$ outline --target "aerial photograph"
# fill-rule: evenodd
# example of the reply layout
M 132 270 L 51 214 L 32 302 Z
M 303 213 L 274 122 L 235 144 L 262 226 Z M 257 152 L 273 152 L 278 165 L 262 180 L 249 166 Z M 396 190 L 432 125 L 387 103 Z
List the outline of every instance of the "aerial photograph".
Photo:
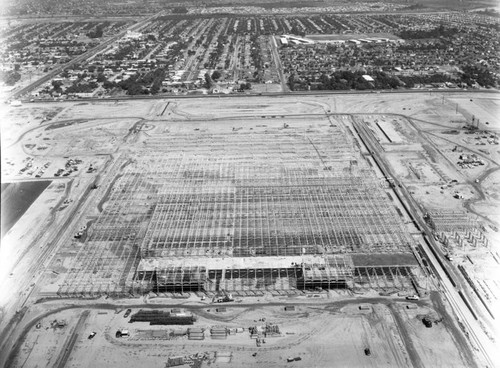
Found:
M 0 116 L 1 226 L 0 257 L 0 368 L 168 368 L 299 367 L 500 368 L 500 0 L 0 0 Z

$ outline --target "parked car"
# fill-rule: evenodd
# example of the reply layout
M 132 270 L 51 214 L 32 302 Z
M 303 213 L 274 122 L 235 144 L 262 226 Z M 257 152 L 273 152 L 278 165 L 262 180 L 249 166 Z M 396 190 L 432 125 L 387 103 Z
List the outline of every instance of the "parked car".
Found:
M 96 334 L 96 332 L 92 332 L 88 337 L 88 339 L 93 339 Z
M 132 311 L 131 309 L 127 309 L 124 315 L 124 318 L 127 318 L 130 314 Z

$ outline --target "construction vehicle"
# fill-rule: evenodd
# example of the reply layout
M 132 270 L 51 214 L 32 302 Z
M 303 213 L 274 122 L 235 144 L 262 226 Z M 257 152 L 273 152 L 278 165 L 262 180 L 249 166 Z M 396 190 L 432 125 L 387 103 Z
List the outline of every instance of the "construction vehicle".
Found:
M 233 302 L 234 300 L 232 296 L 232 294 L 228 293 L 223 289 L 221 289 L 221 291 L 224 295 L 224 297 L 221 297 L 215 296 L 212 302 L 221 303 L 229 302 Z
M 425 326 L 425 327 L 430 328 L 432 327 L 432 321 L 430 317 L 426 316 L 422 319 L 422 321 Z
M 407 296 L 406 299 L 409 300 L 419 300 L 419 296 L 417 295 L 410 295 L 412 296 Z
M 116 338 L 127 337 L 131 336 L 130 335 L 130 334 L 129 330 L 123 329 L 119 330 L 118 329 L 115 335 Z

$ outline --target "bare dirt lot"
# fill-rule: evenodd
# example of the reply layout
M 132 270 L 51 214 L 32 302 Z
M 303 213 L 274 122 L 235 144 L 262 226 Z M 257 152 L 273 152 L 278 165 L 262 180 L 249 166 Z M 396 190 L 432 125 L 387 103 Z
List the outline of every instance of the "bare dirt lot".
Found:
M 297 305 L 294 311 L 285 311 L 283 306 L 254 308 L 250 307 L 227 306 L 227 311 L 218 314 L 213 306 L 206 309 L 192 311 L 198 318 L 193 326 L 150 326 L 146 323 L 128 323 L 122 312 L 94 309 L 90 310 L 76 309 L 52 314 L 42 319 L 27 333 L 13 367 L 42 365 L 75 367 L 86 367 L 103 365 L 107 367 L 158 366 L 163 364 L 171 357 L 200 355 L 202 364 L 218 367 L 237 366 L 289 366 L 287 358 L 301 357 L 293 366 L 306 367 L 331 367 L 332 365 L 356 367 L 386 366 L 397 367 L 424 367 L 436 364 L 445 367 L 466 367 L 470 363 L 459 352 L 444 324 L 439 323 L 431 328 L 426 328 L 421 321 L 423 315 L 438 316 L 432 308 L 405 303 L 386 304 L 352 303 L 342 307 L 323 305 Z M 279 333 L 260 337 L 266 342 L 257 347 L 256 338 L 251 338 L 248 328 L 256 326 L 258 330 L 264 330 L 266 326 L 277 326 Z M 231 332 L 223 339 L 215 339 L 209 332 L 214 327 L 225 327 Z M 189 340 L 187 332 L 188 328 L 204 329 L 204 340 Z M 126 328 L 130 333 L 129 337 L 115 338 L 115 331 Z M 94 338 L 88 338 L 92 331 L 96 333 Z M 67 347 L 72 347 L 71 352 L 66 356 Z M 439 350 L 432 341 L 439 341 Z M 406 305 L 413 305 L 415 309 L 407 309 Z M 369 355 L 364 351 L 370 349 Z

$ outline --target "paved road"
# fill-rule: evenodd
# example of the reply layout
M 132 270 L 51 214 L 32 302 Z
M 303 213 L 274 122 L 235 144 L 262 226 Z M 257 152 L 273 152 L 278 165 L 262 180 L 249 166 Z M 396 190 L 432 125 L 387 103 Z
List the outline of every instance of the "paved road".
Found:
M 370 95 L 375 93 L 375 91 L 368 92 L 351 90 L 341 91 L 335 91 L 302 91 L 280 92 L 262 92 L 254 93 L 250 92 L 229 94 L 188 95 L 140 95 L 103 98 L 85 98 L 60 100 L 47 99 L 49 100 L 36 100 L 32 103 L 38 103 L 85 102 L 112 101 L 137 100 L 154 100 L 158 99 L 165 100 L 209 98 L 245 98 L 261 96 L 279 98 L 286 96 L 305 96 L 314 97 L 334 95 Z M 485 93 L 494 95 L 498 95 L 499 92 L 495 90 L 452 90 L 447 90 L 378 90 L 375 94 L 427 94 L 431 93 L 456 94 L 468 94 Z M 28 103 L 28 99 L 22 101 Z
M 283 73 L 283 70 L 281 62 L 278 51 L 278 47 L 276 41 L 276 37 L 272 35 L 272 45 L 271 43 L 272 51 L 274 56 L 275 62 L 279 76 L 282 89 L 282 94 L 289 92 L 289 88 L 288 87 L 287 82 Z

